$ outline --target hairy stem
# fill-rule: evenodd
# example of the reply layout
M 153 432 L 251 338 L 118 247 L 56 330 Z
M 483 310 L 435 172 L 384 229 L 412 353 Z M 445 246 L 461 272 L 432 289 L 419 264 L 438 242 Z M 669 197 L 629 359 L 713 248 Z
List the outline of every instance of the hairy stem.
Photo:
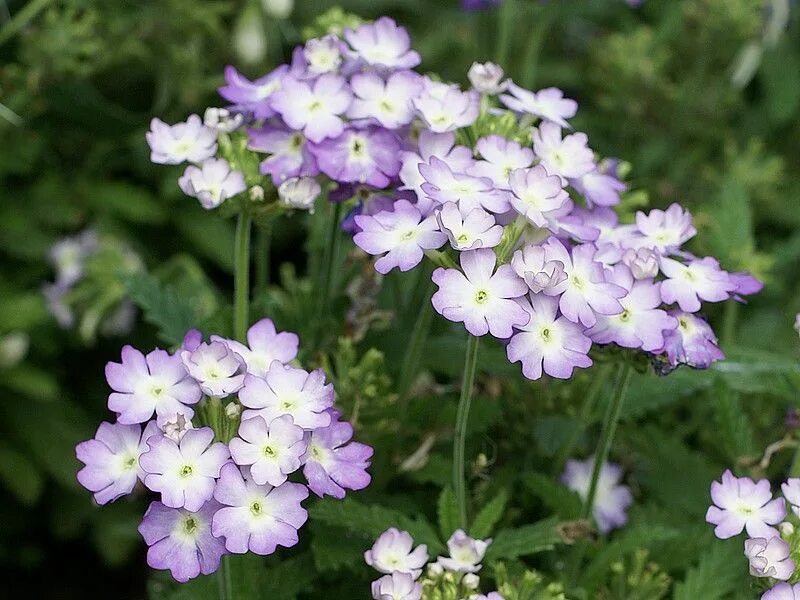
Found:
M 234 337 L 243 343 L 246 339 L 246 334 L 249 323 L 249 282 L 251 217 L 244 209 L 239 215 L 236 229 L 234 254 L 234 302 L 233 321 Z
M 467 529 L 466 467 L 465 460 L 465 449 L 466 433 L 473 390 L 476 373 L 479 342 L 480 337 L 469 335 L 467 341 L 461 391 L 457 411 L 455 429 L 453 455 L 453 489 L 459 513 L 459 526 L 463 529 Z

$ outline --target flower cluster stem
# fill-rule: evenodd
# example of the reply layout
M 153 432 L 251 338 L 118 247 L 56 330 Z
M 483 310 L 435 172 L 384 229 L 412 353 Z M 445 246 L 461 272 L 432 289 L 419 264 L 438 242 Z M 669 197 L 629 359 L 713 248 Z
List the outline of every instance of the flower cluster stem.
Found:
M 323 320 L 329 307 L 331 287 L 333 276 L 333 271 L 338 244 L 339 236 L 339 223 L 341 215 L 341 203 L 331 203 L 330 210 L 330 222 L 321 274 L 318 305 L 317 310 L 318 324 L 320 327 Z
M 258 229 L 256 241 L 256 252 L 255 263 L 256 261 L 255 275 L 254 298 L 265 292 L 270 280 L 270 253 L 272 226 L 271 224 L 267 224 Z
M 410 299 L 412 305 L 409 309 L 418 311 L 417 312 L 408 346 L 404 355 L 398 382 L 398 399 L 401 415 L 401 423 L 405 417 L 410 389 L 418 372 L 422 354 L 429 335 L 433 313 L 430 300 L 436 285 L 429 281 L 425 287 L 421 301 L 417 304 L 416 293 Z M 426 270 L 421 270 L 420 277 L 428 277 L 430 273 Z
M 456 503 L 458 508 L 459 526 L 463 529 L 467 529 L 466 467 L 465 458 L 465 450 L 466 434 L 470 408 L 476 373 L 479 342 L 480 337 L 469 335 L 467 341 L 461 391 L 456 416 L 453 455 L 453 486 Z
M 244 209 L 239 215 L 236 230 L 234 246 L 234 302 L 233 321 L 234 337 L 243 343 L 246 339 L 246 334 L 249 323 L 249 294 L 251 217 Z

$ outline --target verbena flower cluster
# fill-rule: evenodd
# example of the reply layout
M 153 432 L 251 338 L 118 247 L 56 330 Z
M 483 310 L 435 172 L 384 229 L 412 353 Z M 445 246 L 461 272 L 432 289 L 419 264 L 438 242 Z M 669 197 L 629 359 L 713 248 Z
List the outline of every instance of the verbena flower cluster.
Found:
M 800 584 L 779 583 L 797 580 L 797 566 L 800 559 L 800 537 L 796 528 L 800 525 L 800 478 L 790 478 L 781 485 L 782 497 L 773 498 L 770 482 L 765 479 L 755 482 L 747 477 L 736 477 L 727 469 L 719 481 L 714 481 L 711 486 L 711 504 L 706 515 L 706 522 L 715 525 L 714 534 L 721 539 L 729 539 L 746 531 L 748 537 L 744 543 L 744 553 L 749 562 L 749 572 L 753 576 L 775 585 L 761 596 L 762 600 L 793 600 L 800 597 Z M 792 512 L 787 511 L 787 503 Z
M 345 497 L 345 491 L 365 488 L 371 480 L 367 472 L 373 449 L 352 440 L 353 429 L 334 407 L 334 389 L 321 370 L 309 372 L 293 365 L 300 343 L 295 333 L 277 332 L 271 320 L 263 319 L 248 329 L 247 344 L 216 336 L 205 342 L 198 331 L 190 331 L 175 354 L 157 348 L 146 355 L 131 346 L 123 347 L 121 362 L 108 362 L 105 375 L 111 390 L 107 405 L 116 415 L 116 423 L 102 422 L 94 439 L 78 444 L 75 454 L 84 465 L 77 478 L 104 505 L 132 492 L 139 482 L 160 498 L 150 504 L 138 529 L 148 546 L 147 563 L 155 569 L 169 569 L 175 579 L 182 582 L 217 570 L 222 554 L 251 552 L 262 555 L 272 554 L 278 546 L 291 547 L 298 543 L 298 531 L 308 519 L 302 504 L 311 491 L 319 496 Z M 296 476 L 302 468 L 303 480 Z
M 414 548 L 414 540 L 408 532 L 390 528 L 382 534 L 364 556 L 366 563 L 384 575 L 372 583 L 372 599 L 377 600 L 419 600 L 423 598 L 462 598 L 466 600 L 504 600 L 497 591 L 484 595 L 478 591 L 480 580 L 478 573 L 482 567 L 481 563 L 492 539 L 480 540 L 471 538 L 462 530 L 455 531 L 447 542 L 449 556 L 440 556 L 433 562 L 429 562 L 429 555 L 425 543 Z
M 607 461 L 601 468 L 598 477 L 592 510 L 598 529 L 602 533 L 606 533 L 627 523 L 627 516 L 626 511 L 634 501 L 630 489 L 626 486 L 621 484 L 623 473 L 621 466 Z M 595 463 L 594 456 L 583 461 L 573 460 L 567 461 L 561 480 L 568 488 L 576 492 L 584 502 L 587 500 Z

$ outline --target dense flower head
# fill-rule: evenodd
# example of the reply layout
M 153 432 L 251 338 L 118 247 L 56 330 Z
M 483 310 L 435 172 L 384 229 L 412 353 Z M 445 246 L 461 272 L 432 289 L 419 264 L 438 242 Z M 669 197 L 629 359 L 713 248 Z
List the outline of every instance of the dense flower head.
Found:
M 101 423 L 94 438 L 76 445 L 76 457 L 84 464 L 77 476 L 79 483 L 93 493 L 97 504 L 109 503 L 137 490 L 158 493 L 138 528 L 148 546 L 148 564 L 155 569 L 168 569 L 179 582 L 216 571 L 223 553 L 272 554 L 278 546 L 291 547 L 299 542 L 298 531 L 309 517 L 301 504 L 311 493 L 343 498 L 348 490 L 364 489 L 370 482 L 369 468 L 373 450 L 353 439 L 353 427 L 333 408 L 334 392 L 321 369 L 310 372 L 294 366 L 300 344 L 296 334 L 277 330 L 272 320 L 262 319 L 249 328 L 244 342 L 213 335 L 208 342 L 198 330 L 189 331 L 175 354 L 157 348 L 146 355 L 130 346 L 123 347 L 121 363 L 109 362 L 105 373 L 112 390 L 108 407 L 117 413 L 117 423 Z
M 600 532 L 607 533 L 613 529 L 623 526 L 627 521 L 626 511 L 633 501 L 633 497 L 629 488 L 621 483 L 623 475 L 622 468 L 617 464 L 606 462 L 601 467 L 596 490 L 592 512 Z M 577 493 L 584 500 L 588 497 L 595 461 L 593 456 L 584 461 L 569 460 L 561 477 L 562 482 L 568 487 Z

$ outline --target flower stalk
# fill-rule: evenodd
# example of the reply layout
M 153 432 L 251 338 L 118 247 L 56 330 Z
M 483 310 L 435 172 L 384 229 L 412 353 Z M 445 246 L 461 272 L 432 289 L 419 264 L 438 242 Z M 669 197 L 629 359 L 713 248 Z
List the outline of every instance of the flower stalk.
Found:
M 234 302 L 233 321 L 234 337 L 241 342 L 245 342 L 249 319 L 249 285 L 251 218 L 245 209 L 239 213 L 236 230 L 234 246 Z
M 456 418 L 453 455 L 453 486 L 458 512 L 460 528 L 466 529 L 468 524 L 467 519 L 466 476 L 465 451 L 466 433 L 473 390 L 477 367 L 477 360 L 480 337 L 469 335 L 467 341 L 462 383 Z

